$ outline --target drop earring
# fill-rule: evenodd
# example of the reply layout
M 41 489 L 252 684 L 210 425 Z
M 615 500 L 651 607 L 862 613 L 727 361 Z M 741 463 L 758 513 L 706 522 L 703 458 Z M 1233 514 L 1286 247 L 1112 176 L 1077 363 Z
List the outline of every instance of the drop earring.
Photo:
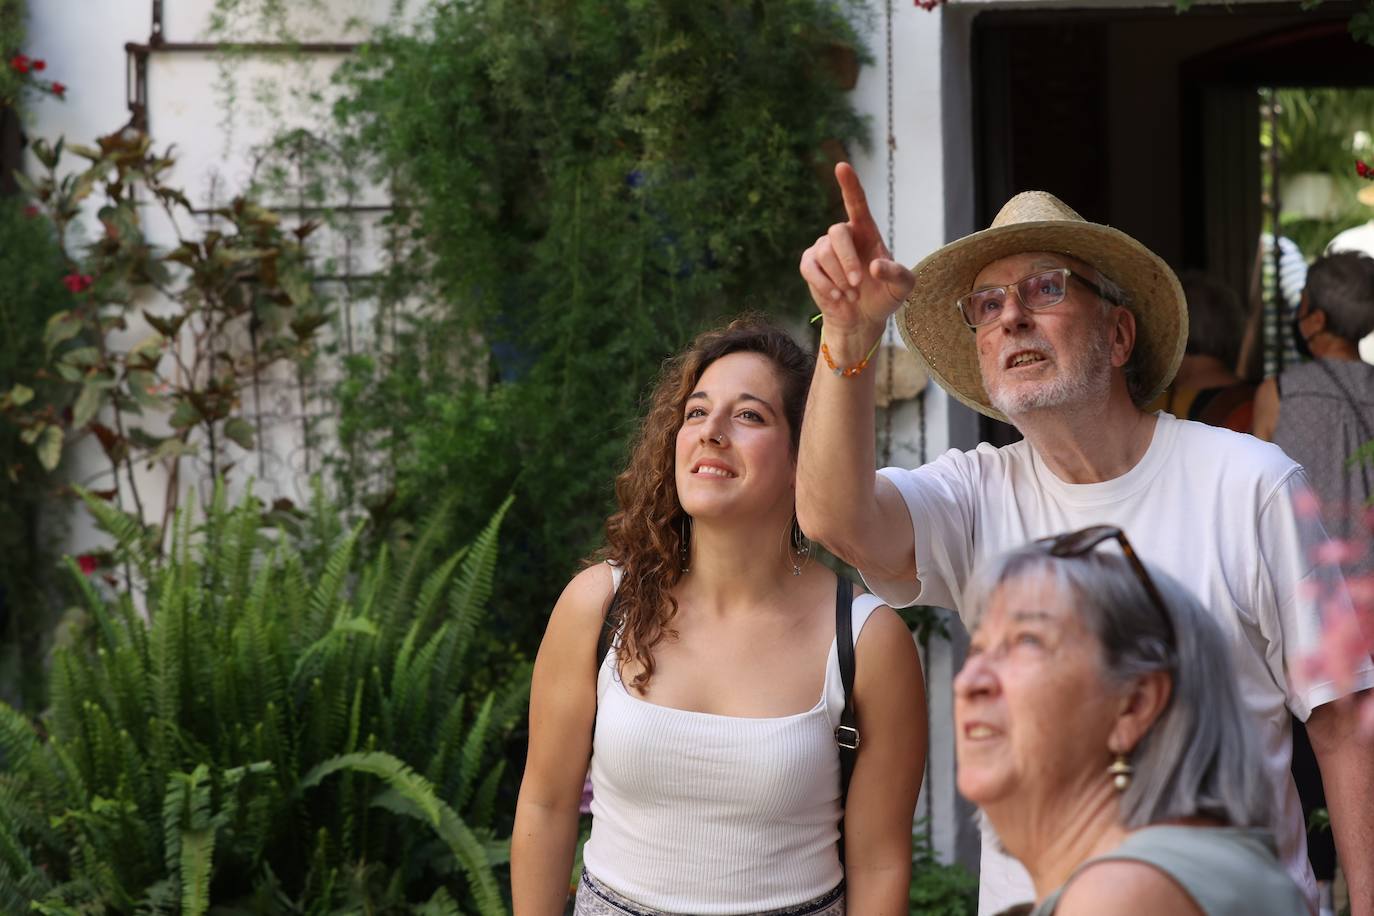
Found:
M 799 576 L 810 556 L 810 543 L 806 538 L 794 516 L 790 528 L 791 554 L 790 559 L 793 576 Z
M 688 573 L 690 569 L 690 546 L 691 524 L 690 516 L 685 514 L 681 517 L 680 526 L 680 541 L 679 556 L 681 573 Z
M 1126 755 L 1122 753 L 1117 753 L 1114 760 L 1107 770 L 1112 777 L 1113 787 L 1119 792 L 1123 792 L 1129 787 L 1133 773 L 1133 767 L 1128 761 Z

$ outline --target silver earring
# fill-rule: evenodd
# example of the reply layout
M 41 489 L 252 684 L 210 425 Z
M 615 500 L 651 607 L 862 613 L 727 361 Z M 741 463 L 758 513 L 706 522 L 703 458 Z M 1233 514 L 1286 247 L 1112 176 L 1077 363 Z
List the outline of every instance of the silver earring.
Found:
M 690 545 L 691 523 L 690 516 L 684 514 L 680 521 L 680 543 L 679 556 L 681 573 L 686 573 L 690 571 Z
M 791 525 L 790 538 L 792 575 L 799 576 L 810 554 L 810 546 L 794 515 Z

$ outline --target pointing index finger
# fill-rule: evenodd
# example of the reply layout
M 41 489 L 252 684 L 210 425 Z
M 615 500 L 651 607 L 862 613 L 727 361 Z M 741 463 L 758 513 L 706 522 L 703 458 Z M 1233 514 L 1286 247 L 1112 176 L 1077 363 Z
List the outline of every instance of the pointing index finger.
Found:
M 873 225 L 873 220 L 862 185 L 853 167 L 846 162 L 836 164 L 835 174 L 842 193 L 842 197 L 848 218 L 851 224 L 866 227 Z

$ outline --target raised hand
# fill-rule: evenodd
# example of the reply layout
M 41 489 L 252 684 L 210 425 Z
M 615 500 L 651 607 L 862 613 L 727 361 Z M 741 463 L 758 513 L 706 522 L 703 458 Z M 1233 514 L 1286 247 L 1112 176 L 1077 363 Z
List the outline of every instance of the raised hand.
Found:
M 842 162 L 836 165 L 835 174 L 841 190 L 848 220 L 834 225 L 802 254 L 800 270 L 830 332 L 827 339 L 853 335 L 871 336 L 874 329 L 884 326 L 888 317 L 898 309 L 914 286 L 914 274 L 892 259 L 869 209 L 865 193 L 856 173 L 848 163 Z

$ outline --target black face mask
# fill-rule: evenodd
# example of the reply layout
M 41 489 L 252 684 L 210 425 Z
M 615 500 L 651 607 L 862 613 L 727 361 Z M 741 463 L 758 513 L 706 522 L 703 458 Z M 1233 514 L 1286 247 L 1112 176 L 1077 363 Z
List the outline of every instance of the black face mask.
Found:
M 1300 327 L 1301 318 L 1295 314 L 1290 323 L 1290 326 L 1294 348 L 1301 359 L 1308 360 L 1314 359 L 1314 357 L 1307 340 L 1304 335 Z

